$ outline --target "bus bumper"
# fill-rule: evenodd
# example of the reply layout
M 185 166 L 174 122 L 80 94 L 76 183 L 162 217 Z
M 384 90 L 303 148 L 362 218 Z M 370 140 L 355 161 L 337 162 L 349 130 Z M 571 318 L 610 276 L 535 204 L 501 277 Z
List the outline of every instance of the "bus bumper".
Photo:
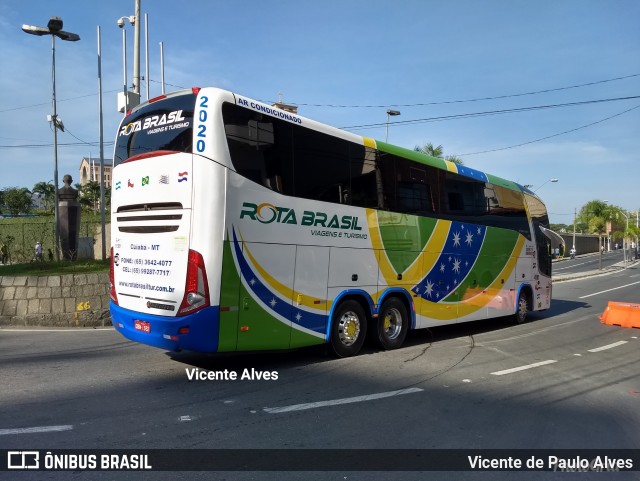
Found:
M 110 310 L 113 325 L 123 336 L 133 341 L 172 351 L 189 350 L 199 352 L 217 352 L 218 348 L 219 320 L 219 307 L 208 307 L 186 317 L 168 317 L 146 314 L 122 308 L 111 301 Z

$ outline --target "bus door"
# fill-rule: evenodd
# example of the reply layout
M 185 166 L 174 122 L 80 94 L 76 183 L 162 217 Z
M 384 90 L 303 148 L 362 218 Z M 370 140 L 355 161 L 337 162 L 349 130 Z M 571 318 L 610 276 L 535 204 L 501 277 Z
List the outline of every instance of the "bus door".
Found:
M 242 270 L 243 281 L 239 290 L 238 333 L 237 350 L 286 349 L 290 347 L 292 306 L 292 287 L 294 282 L 295 246 L 246 242 L 242 242 Z
M 330 306 L 327 299 L 328 278 L 329 274 L 327 267 L 330 262 L 330 247 L 314 246 L 297 246 L 296 251 L 294 290 L 292 321 L 302 327 L 317 332 L 326 332 L 328 319 L 326 317 Z M 311 337 L 300 329 L 292 329 L 291 338 L 291 347 L 296 347 L 318 343 L 318 339 Z

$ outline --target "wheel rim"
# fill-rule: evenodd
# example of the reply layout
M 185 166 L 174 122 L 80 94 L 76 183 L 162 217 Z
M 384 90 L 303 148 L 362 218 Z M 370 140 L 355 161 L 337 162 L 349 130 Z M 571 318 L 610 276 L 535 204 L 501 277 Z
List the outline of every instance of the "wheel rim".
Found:
M 354 344 L 359 337 L 361 328 L 359 317 L 352 311 L 346 311 L 338 321 L 338 333 L 340 342 L 346 346 L 350 346 Z
M 519 299 L 518 308 L 518 316 L 521 320 L 525 318 L 527 313 L 527 303 L 526 298 L 522 297 Z
M 400 335 L 402 328 L 403 321 L 401 314 L 399 310 L 395 308 L 392 308 L 385 311 L 384 315 L 383 324 L 383 331 L 386 338 L 392 340 L 396 339 Z

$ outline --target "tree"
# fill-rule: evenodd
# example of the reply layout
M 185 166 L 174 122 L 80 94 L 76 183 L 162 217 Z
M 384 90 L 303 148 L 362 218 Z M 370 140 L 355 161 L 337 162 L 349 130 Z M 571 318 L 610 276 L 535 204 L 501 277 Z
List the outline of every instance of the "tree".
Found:
M 97 212 L 99 204 L 100 198 L 100 186 L 99 182 L 95 181 L 89 181 L 84 184 L 76 184 L 76 187 L 79 191 L 79 201 L 82 206 L 88 207 L 94 210 L 94 212 Z
M 53 205 L 55 197 L 55 188 L 52 183 L 46 182 L 37 182 L 32 189 L 32 193 L 40 195 L 43 198 L 45 206 L 45 211 L 49 211 L 49 210 Z
M 30 191 L 26 188 L 12 187 L 4 189 L 3 198 L 8 210 L 10 214 L 15 215 L 22 213 L 28 213 L 30 209 L 32 201 Z
M 464 165 L 464 162 L 460 158 L 453 155 L 448 155 L 443 157 L 444 151 L 442 145 L 435 146 L 430 142 L 421 147 L 417 145 L 414 149 L 414 151 L 420 152 L 429 156 L 439 158 L 455 163 L 459 165 Z
M 576 218 L 577 225 L 585 225 L 587 232 L 594 233 L 600 235 L 606 235 L 609 222 L 613 221 L 626 223 L 625 215 L 628 215 L 621 207 L 609 204 L 600 200 L 593 200 L 586 203 L 581 209 Z M 628 238 L 633 236 L 631 229 L 623 229 L 625 232 L 619 231 L 610 232 L 611 236 L 614 240 Z

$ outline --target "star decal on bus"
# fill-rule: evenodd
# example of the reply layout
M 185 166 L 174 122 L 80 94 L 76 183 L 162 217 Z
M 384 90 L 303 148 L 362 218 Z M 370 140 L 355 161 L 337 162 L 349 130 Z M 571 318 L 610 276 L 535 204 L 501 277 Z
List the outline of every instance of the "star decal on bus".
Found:
M 425 294 L 429 297 L 431 297 L 433 292 L 433 284 L 431 281 L 427 280 L 427 283 L 425 289 Z
M 453 238 L 453 243 L 454 247 L 459 246 L 460 246 L 460 232 L 455 232 Z
M 282 291 L 268 272 L 257 261 L 251 253 L 248 246 L 243 247 L 234 227 L 231 232 L 233 247 L 234 261 L 250 296 L 272 316 L 296 329 L 301 330 L 316 337 L 325 338 L 328 317 L 326 313 L 308 311 L 302 308 L 294 308 L 291 303 L 291 298 L 295 293 Z M 255 269 L 259 274 L 255 273 Z
M 432 302 L 458 302 L 457 296 L 465 292 L 465 284 L 472 283 L 475 277 L 468 278 L 480 252 L 483 248 L 487 228 L 480 226 L 465 225 L 452 221 L 450 227 L 445 246 L 431 269 L 412 289 L 415 294 L 425 300 Z
M 452 269 L 454 272 L 458 273 L 460 272 L 460 268 L 461 260 L 459 259 L 454 259 L 454 261 Z
M 465 243 L 467 243 L 470 247 L 473 241 L 473 236 L 470 231 L 467 231 L 467 233 Z

